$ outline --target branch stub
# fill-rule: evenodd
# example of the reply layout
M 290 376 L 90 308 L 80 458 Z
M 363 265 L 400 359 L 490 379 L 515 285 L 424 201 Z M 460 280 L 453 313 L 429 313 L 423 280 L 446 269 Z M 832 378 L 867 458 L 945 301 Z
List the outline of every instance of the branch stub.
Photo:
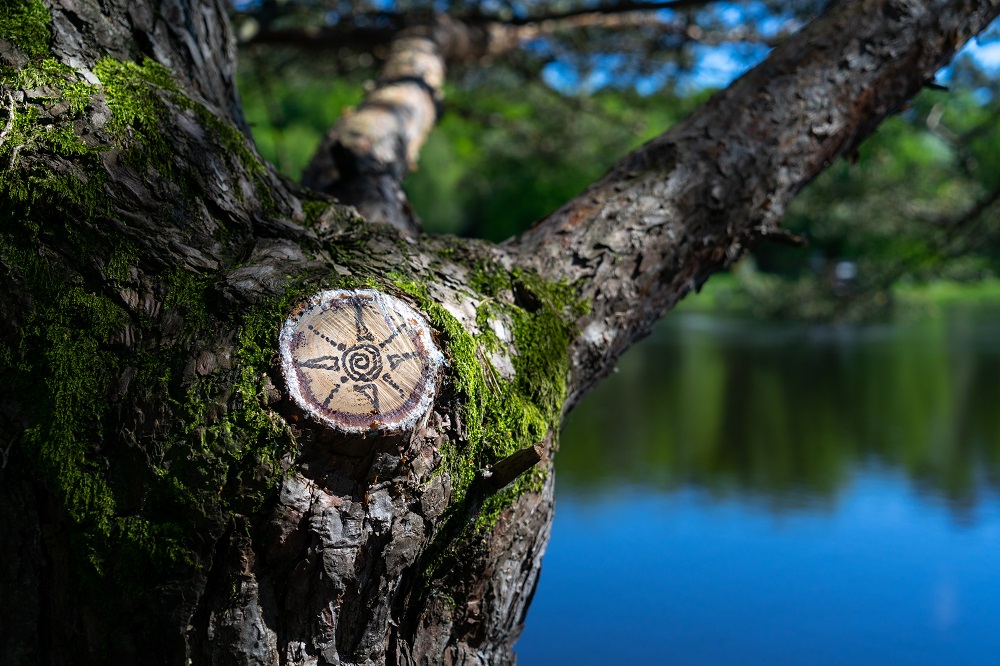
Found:
M 279 342 L 282 370 L 288 389 L 296 404 L 314 419 L 336 430 L 352 433 L 380 430 L 391 432 L 411 429 L 429 407 L 434 397 L 436 377 L 444 358 L 431 339 L 429 327 L 423 317 L 401 300 L 375 290 L 338 290 L 322 291 L 314 296 L 286 321 L 282 329 Z

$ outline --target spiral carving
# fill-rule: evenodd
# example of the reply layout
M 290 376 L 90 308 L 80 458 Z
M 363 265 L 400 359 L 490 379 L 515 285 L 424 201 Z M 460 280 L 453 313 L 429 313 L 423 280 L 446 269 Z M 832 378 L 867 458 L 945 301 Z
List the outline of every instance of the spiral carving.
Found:
M 383 367 L 381 352 L 374 344 L 360 344 L 350 348 L 343 353 L 341 362 L 347 377 L 356 382 L 369 382 L 379 378 Z

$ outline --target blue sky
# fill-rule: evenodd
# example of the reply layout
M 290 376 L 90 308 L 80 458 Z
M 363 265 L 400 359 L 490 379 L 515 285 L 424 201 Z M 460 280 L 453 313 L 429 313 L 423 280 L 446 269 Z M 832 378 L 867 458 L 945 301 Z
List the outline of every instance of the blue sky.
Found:
M 721 88 L 728 85 L 744 72 L 764 59 L 769 51 L 765 46 L 752 44 L 725 44 L 718 46 L 695 45 L 691 48 L 696 65 L 691 72 L 679 75 L 667 65 L 663 72 L 635 80 L 636 89 L 645 95 L 655 93 L 668 79 L 678 76 L 681 90 L 693 91 L 708 88 Z M 582 76 L 568 63 L 557 61 L 551 63 L 543 70 L 543 79 L 552 87 L 567 93 L 595 91 L 614 83 L 614 71 L 620 56 L 608 55 L 598 57 L 591 61 L 591 72 Z M 748 22 L 754 22 L 762 35 L 772 37 L 780 33 L 793 17 L 787 16 L 770 16 L 762 3 L 752 2 L 746 4 L 720 3 L 707 10 L 711 19 L 723 28 L 733 28 Z M 955 58 L 968 58 L 990 77 L 1000 75 L 1000 23 L 994 23 L 977 38 L 969 41 Z M 939 82 L 946 83 L 950 80 L 950 69 L 946 66 L 936 74 Z M 658 13 L 667 21 L 672 15 L 668 9 Z M 545 49 L 544 44 L 537 44 L 533 47 L 542 53 Z
M 653 94 L 676 75 L 682 90 L 694 91 L 700 89 L 725 87 L 745 71 L 765 58 L 768 50 L 763 45 L 728 44 L 714 47 L 695 45 L 692 49 L 695 65 L 691 73 L 678 74 L 676 65 L 669 63 L 661 71 L 634 81 L 637 90 L 643 94 Z M 623 63 L 621 56 L 610 54 L 596 57 L 590 64 L 590 71 L 584 75 L 568 63 L 557 60 L 544 67 L 543 78 L 547 84 L 566 93 L 591 92 L 615 83 L 616 71 Z M 753 22 L 763 36 L 776 36 L 785 26 L 792 16 L 772 16 L 762 2 L 751 1 L 742 3 L 724 2 L 712 5 L 701 13 L 705 19 L 724 29 L 730 29 L 749 22 Z M 1000 76 L 1000 23 L 995 23 L 978 38 L 970 40 L 956 58 L 968 57 L 989 76 Z M 231 0 L 237 10 L 246 10 L 258 5 L 261 0 Z M 542 55 L 548 50 L 543 39 L 526 46 Z M 950 68 L 946 67 L 937 73 L 938 82 L 947 83 L 950 79 Z M 391 10 L 396 0 L 376 0 L 375 5 Z M 657 13 L 666 21 L 675 15 L 669 10 L 662 10 Z

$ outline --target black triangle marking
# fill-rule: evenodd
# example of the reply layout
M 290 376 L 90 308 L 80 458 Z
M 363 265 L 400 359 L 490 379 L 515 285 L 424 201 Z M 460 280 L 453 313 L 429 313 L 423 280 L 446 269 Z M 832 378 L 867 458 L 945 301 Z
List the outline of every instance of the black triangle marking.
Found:
M 335 371 L 339 370 L 339 358 L 335 356 L 323 356 L 298 362 L 298 366 L 309 368 Z M 329 361 L 329 363 L 324 363 L 325 361 Z
M 405 321 L 401 325 L 394 329 L 391 335 L 379 344 L 379 347 L 384 349 L 401 331 L 405 329 L 407 325 Z
M 358 384 L 353 387 L 355 391 L 362 393 L 371 403 L 376 414 L 380 413 L 380 410 L 378 396 L 378 388 L 375 384 L 370 383 L 366 384 Z
M 405 399 L 406 395 L 404 390 L 399 386 L 395 383 L 393 377 L 387 372 L 383 374 L 382 379 L 384 381 L 398 392 L 401 398 Z
M 390 365 L 390 369 L 394 370 L 404 361 L 413 358 L 418 357 L 419 353 L 414 351 L 402 354 L 389 354 L 387 358 Z
M 327 409 L 333 397 L 340 389 L 340 385 L 335 385 L 325 400 L 322 404 L 323 409 Z

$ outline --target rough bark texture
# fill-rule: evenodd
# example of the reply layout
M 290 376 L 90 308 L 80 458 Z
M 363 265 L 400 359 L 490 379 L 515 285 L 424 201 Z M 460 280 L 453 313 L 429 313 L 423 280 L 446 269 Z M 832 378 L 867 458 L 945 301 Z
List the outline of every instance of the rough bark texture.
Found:
M 222 0 L 0 2 L 0 125 L 0 395 L 0 598 L 17 602 L 0 604 L 0 663 L 160 663 L 508 663 L 539 573 L 553 508 L 552 449 L 562 415 L 630 343 L 679 298 L 754 242 L 776 233 L 781 213 L 794 193 L 923 85 L 961 42 L 987 23 L 997 10 L 987 3 L 873 1 L 846 5 L 815 24 L 681 125 L 630 156 L 590 189 L 525 236 L 505 246 L 417 236 L 360 219 L 351 209 L 293 188 L 261 161 L 245 134 L 233 82 L 233 53 Z M 323 288 L 364 286 L 402 297 L 426 314 L 449 361 L 430 414 L 410 433 L 391 436 L 339 436 L 303 417 L 285 395 L 275 353 L 279 328 L 294 305 Z M 372 126 L 371 145 L 403 145 L 386 160 L 408 160 L 430 117 L 422 114 L 414 125 Z M 416 86 L 401 96 L 433 100 L 436 83 L 401 81 L 380 88 Z

